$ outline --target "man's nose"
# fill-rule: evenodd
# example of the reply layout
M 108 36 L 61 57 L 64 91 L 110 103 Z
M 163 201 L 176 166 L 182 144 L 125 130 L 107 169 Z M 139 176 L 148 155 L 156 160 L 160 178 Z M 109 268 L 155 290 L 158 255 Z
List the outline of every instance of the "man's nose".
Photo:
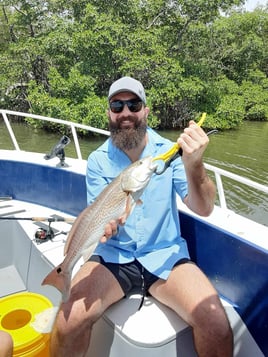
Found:
M 128 106 L 127 103 L 124 103 L 123 109 L 121 113 L 122 114 L 123 113 L 127 113 L 128 114 L 132 112 L 130 111 Z

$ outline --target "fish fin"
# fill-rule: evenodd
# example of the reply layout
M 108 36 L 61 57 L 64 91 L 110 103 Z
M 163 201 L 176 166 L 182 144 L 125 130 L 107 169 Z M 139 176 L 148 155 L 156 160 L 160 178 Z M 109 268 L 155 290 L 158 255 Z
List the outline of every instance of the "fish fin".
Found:
M 44 279 L 42 283 L 42 285 L 49 285 L 53 286 L 61 292 L 62 296 L 62 300 L 65 302 L 67 301 L 70 295 L 71 275 L 72 274 L 64 272 L 61 266 L 62 265 L 59 265 L 50 272 Z
M 50 333 L 52 330 L 53 325 L 59 308 L 58 306 L 54 306 L 44 310 L 34 316 L 35 320 L 29 324 L 34 328 L 35 332 L 36 331 L 40 333 Z
M 128 217 L 132 212 L 136 204 L 136 203 L 133 199 L 132 195 L 128 193 L 126 201 L 126 205 L 124 213 L 119 218 L 120 224 L 124 225 Z
M 73 236 L 75 233 L 77 229 L 77 228 L 80 224 L 86 214 L 89 214 L 90 210 L 92 210 L 91 206 L 87 206 L 78 216 L 75 220 L 69 233 L 65 244 L 64 247 L 64 256 L 66 256 L 69 250 L 70 246 Z
M 126 201 L 126 205 L 125 210 L 122 216 L 119 217 L 120 224 L 124 225 L 126 221 L 132 210 L 132 199 L 130 194 L 128 194 L 127 197 Z
M 97 242 L 93 244 L 88 248 L 84 250 L 82 255 L 83 257 L 84 262 L 85 262 L 90 258 L 96 247 L 98 243 L 98 240 Z

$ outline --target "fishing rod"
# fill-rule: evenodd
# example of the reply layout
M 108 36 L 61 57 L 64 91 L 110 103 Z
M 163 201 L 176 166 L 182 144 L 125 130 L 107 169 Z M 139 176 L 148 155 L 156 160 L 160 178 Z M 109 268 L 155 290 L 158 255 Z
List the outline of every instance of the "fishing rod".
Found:
M 36 231 L 34 235 L 34 239 L 37 244 L 43 243 L 49 240 L 52 240 L 55 236 L 60 234 L 62 233 L 66 234 L 68 233 L 62 231 L 55 233 L 52 228 L 51 225 L 52 222 L 62 222 L 73 223 L 75 220 L 75 218 L 67 217 L 68 218 L 58 217 L 12 217 L 0 216 L 0 220 L 26 220 L 36 222 L 48 222 L 48 228 L 46 229 L 42 227 L 39 227 Z
M 64 218 L 60 217 L 12 217 L 0 216 L 0 220 L 28 220 L 36 222 L 47 222 L 51 223 L 52 222 L 62 222 L 73 223 L 75 220 L 75 218 L 69 217 Z

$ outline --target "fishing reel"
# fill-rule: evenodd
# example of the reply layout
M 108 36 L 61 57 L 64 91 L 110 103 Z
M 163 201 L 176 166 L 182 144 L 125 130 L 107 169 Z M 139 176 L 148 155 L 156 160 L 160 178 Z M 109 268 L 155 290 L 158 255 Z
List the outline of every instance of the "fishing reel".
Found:
M 36 243 L 39 244 L 46 242 L 49 240 L 51 240 L 54 238 L 55 234 L 53 230 L 50 225 L 51 225 L 51 222 L 49 222 L 49 224 L 48 229 L 41 228 L 41 227 L 36 230 L 34 238 Z

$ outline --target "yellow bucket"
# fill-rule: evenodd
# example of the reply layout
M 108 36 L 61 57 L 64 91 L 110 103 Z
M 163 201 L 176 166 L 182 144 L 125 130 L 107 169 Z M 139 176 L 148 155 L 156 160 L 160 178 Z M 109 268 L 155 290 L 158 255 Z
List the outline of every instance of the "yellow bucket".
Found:
M 35 321 L 35 315 L 53 306 L 52 303 L 44 296 L 39 294 L 26 292 L 11 295 L 0 299 L 0 329 L 8 332 L 13 337 L 14 347 L 13 357 L 21 356 L 26 357 L 38 356 L 39 357 L 49 357 L 49 341 L 50 335 L 37 332 L 30 324 Z

